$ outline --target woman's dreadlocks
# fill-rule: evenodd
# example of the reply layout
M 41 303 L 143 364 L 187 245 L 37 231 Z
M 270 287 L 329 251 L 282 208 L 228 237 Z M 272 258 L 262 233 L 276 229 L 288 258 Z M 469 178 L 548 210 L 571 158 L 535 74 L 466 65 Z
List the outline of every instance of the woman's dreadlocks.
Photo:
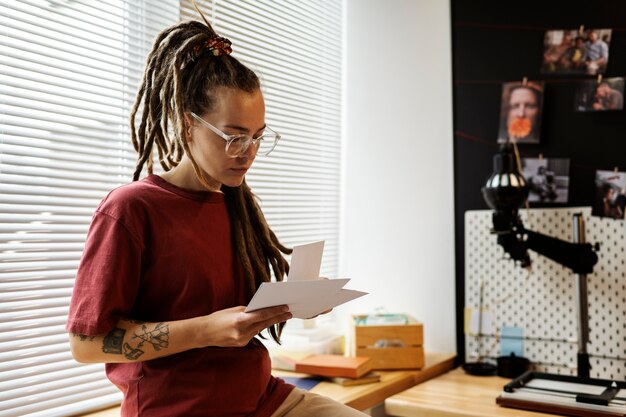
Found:
M 260 90 L 260 83 L 256 74 L 230 55 L 230 42 L 218 36 L 198 9 L 204 22 L 190 21 L 180 23 L 164 30 L 156 37 L 152 50 L 148 55 L 144 75 L 130 115 L 132 144 L 139 155 L 132 180 L 138 180 L 145 165 L 149 174 L 153 173 L 153 151 L 156 145 L 160 165 L 166 172 L 177 166 L 185 153 L 189 158 L 198 179 L 205 187 L 209 188 L 205 175 L 192 156 L 185 138 L 185 112 L 204 113 L 214 109 L 217 89 L 229 88 L 251 93 Z M 292 250 L 282 245 L 269 227 L 253 193 L 244 181 L 240 187 L 222 186 L 230 216 L 233 239 L 245 275 L 249 299 L 261 283 L 271 281 L 270 266 L 279 281 L 288 272 L 289 266 L 282 254 L 290 254 Z M 269 328 L 272 338 L 278 342 L 284 323 Z M 134 124 L 139 108 L 143 106 L 138 130 Z

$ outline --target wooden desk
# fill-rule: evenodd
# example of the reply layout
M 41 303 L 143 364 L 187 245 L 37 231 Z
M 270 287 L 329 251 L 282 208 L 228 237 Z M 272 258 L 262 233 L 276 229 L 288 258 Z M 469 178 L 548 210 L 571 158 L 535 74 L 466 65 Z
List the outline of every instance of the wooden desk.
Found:
M 381 376 L 381 382 L 348 387 L 344 387 L 331 382 L 321 382 L 311 389 L 311 392 L 327 396 L 356 409 L 365 410 L 380 404 L 388 397 L 401 392 L 421 382 L 431 379 L 452 369 L 456 354 L 426 353 L 425 358 L 425 367 L 421 370 L 377 371 Z M 118 406 L 96 413 L 86 414 L 82 417 L 119 417 L 120 410 Z M 304 376 L 301 374 L 274 370 L 273 374 L 277 376 Z
M 502 407 L 496 404 L 495 400 L 509 379 L 495 376 L 489 377 L 472 376 L 465 373 L 461 368 L 457 369 L 435 378 L 423 384 L 415 386 L 385 400 L 385 412 L 391 416 L 404 417 L 539 417 L 545 417 L 550 414 L 534 412 Z
M 375 371 L 381 375 L 381 381 L 375 383 L 346 387 L 330 382 L 322 381 L 310 390 L 311 392 L 330 397 L 355 409 L 364 410 L 380 404 L 387 398 L 417 384 L 440 375 L 452 369 L 456 354 L 425 353 L 425 367 L 421 370 Z M 274 371 L 274 375 L 280 377 L 281 375 L 297 376 L 302 374 Z

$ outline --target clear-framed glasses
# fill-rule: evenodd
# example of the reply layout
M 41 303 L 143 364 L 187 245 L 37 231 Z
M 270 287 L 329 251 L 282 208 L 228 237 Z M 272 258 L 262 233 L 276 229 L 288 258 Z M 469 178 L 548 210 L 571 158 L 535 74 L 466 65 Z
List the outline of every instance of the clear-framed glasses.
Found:
M 191 116 L 226 141 L 225 152 L 230 157 L 235 158 L 245 153 L 252 143 L 257 155 L 268 155 L 276 146 L 281 137 L 277 132 L 266 126 L 263 134 L 255 138 L 245 134 L 228 135 L 209 123 L 193 112 L 190 112 Z

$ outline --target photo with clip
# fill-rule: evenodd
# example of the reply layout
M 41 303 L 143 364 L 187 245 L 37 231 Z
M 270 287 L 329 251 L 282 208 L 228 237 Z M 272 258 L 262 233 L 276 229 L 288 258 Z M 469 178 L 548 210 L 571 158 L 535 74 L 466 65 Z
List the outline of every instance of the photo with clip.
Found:
M 543 60 L 541 72 L 547 74 L 571 74 L 594 75 L 605 73 L 609 58 L 609 48 L 611 41 L 612 29 L 594 29 L 582 30 L 550 30 L 545 33 Z
M 626 172 L 610 171 L 603 171 L 599 170 L 596 172 L 595 189 L 596 193 L 594 205 L 592 211 L 592 215 L 602 217 L 617 219 L 624 219 L 624 213 L 626 206 Z
M 570 159 L 557 158 L 522 158 L 522 167 L 523 175 L 527 182 L 529 188 L 528 203 L 565 204 L 568 202 L 569 184 L 569 175 Z
M 608 111 L 613 110 L 623 110 L 624 84 L 624 78 L 618 77 L 595 81 L 581 82 L 576 92 L 576 111 L 583 112 Z
M 511 142 L 536 144 L 540 142 L 540 138 L 541 116 L 543 104 L 543 96 L 544 86 L 543 82 L 509 82 L 502 85 L 502 92 L 498 141 L 500 143 Z

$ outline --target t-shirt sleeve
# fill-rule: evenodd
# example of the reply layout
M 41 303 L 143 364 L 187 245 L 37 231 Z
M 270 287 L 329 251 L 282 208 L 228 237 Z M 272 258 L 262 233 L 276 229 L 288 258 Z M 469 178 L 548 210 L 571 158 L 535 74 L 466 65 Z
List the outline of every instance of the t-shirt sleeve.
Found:
M 109 332 L 120 318 L 129 318 L 139 288 L 142 252 L 142 245 L 137 237 L 130 232 L 123 222 L 107 214 L 97 211 L 94 216 L 88 233 L 86 243 L 78 270 L 70 305 L 66 330 L 71 333 L 90 335 L 97 335 Z

